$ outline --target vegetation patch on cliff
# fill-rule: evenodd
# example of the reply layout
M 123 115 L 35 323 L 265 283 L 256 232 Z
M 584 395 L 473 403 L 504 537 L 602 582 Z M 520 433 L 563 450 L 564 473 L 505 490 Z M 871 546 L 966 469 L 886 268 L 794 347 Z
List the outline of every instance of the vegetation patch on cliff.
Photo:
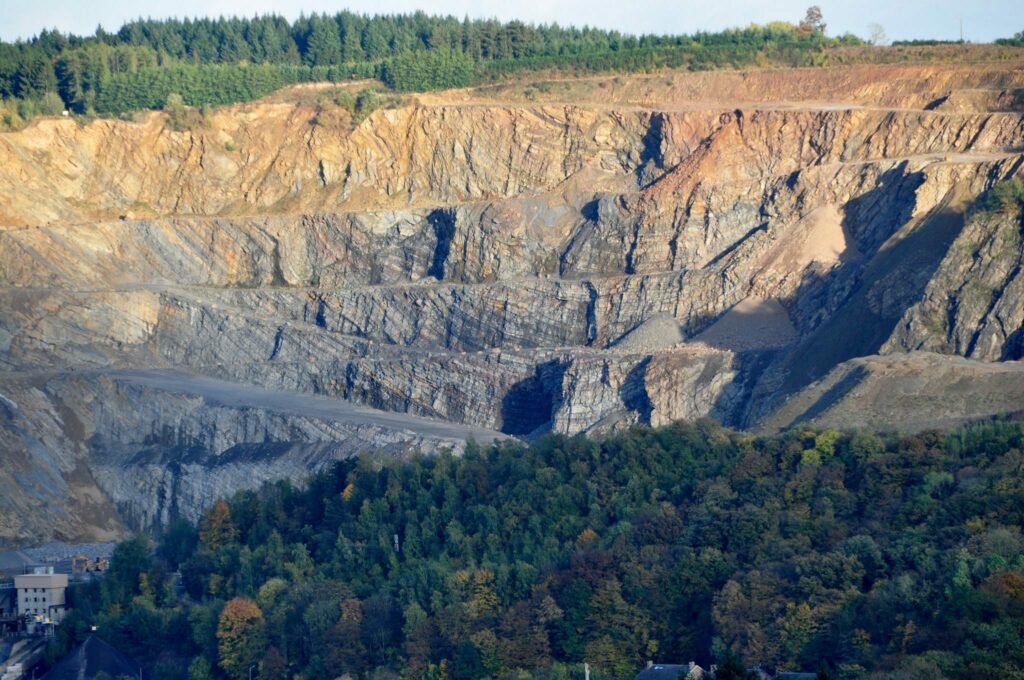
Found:
M 1018 177 L 1013 177 L 995 183 L 992 188 L 982 194 L 977 201 L 977 207 L 982 210 L 990 212 L 1013 212 L 1024 209 L 1024 180 Z

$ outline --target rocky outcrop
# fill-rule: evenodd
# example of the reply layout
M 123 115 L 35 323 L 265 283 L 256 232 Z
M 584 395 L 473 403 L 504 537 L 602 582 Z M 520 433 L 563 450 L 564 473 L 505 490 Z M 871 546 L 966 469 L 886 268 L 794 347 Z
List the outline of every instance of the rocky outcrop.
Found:
M 153 530 L 179 514 L 194 520 L 214 499 L 281 478 L 301 483 L 311 472 L 353 455 L 376 452 L 397 455 L 443 450 L 461 451 L 469 438 L 485 444 L 500 436 L 496 432 L 411 417 L 401 417 L 301 393 L 271 390 L 165 371 L 143 370 L 111 373 L 56 374 L 0 381 L 3 426 L 0 430 L 6 460 L 0 481 L 24 493 L 5 493 L 0 501 L 0 543 L 30 536 L 41 538 L 52 535 L 68 540 L 118 535 L 126 525 Z M 45 508 L 35 505 L 46 498 Z
M 170 129 L 163 114 L 149 114 L 136 123 L 100 120 L 84 125 L 68 120 L 45 120 L 0 140 L 0 224 L 27 225 L 90 220 L 105 216 L 160 214 L 211 215 L 226 212 L 285 212 L 297 205 L 379 207 L 447 203 L 510 196 L 543 188 L 552 188 L 585 170 L 597 177 L 627 172 L 640 163 L 652 114 L 604 112 L 570 105 L 528 108 L 488 107 L 407 107 L 377 111 L 350 132 L 343 124 L 322 122 L 315 109 L 289 105 L 261 104 L 230 108 L 211 116 L 204 127 L 180 132 Z
M 890 352 L 920 350 L 965 356 L 986 361 L 1018 360 L 1024 357 L 1024 219 L 1019 210 L 988 212 L 974 211 L 929 282 L 922 299 L 906 310 L 893 336 L 882 349 Z
M 0 505 L 0 539 L 111 537 L 127 527 L 155 528 L 177 514 L 194 517 L 214 498 L 279 477 L 300 482 L 310 471 L 368 450 L 394 455 L 461 447 L 464 440 L 600 432 L 709 416 L 735 427 L 784 427 L 796 423 L 917 428 L 1013 410 L 1022 327 L 1020 216 L 975 211 L 974 200 L 1000 179 L 1023 174 L 1024 118 L 1013 103 L 1024 82 L 1012 64 L 950 67 L 915 66 L 640 76 L 605 85 L 586 79 L 546 89 L 535 102 L 495 101 L 492 88 L 429 95 L 372 115 L 354 128 L 342 112 L 266 102 L 214 111 L 195 130 L 173 131 L 156 112 L 133 122 L 47 120 L 0 138 L 0 402 Z M 917 390 L 935 413 L 917 418 L 909 390 Z
M 728 352 L 710 350 L 702 346 L 694 346 L 648 354 L 611 354 L 575 361 L 564 370 L 561 388 L 562 398 L 551 424 L 553 430 L 567 433 L 608 431 L 636 424 L 662 425 L 681 419 L 691 420 L 711 414 L 728 389 L 736 374 L 734 356 Z
M 934 428 L 951 428 L 970 422 L 990 419 L 995 414 L 1006 414 L 1017 417 L 1024 416 L 1024 365 L 1020 362 L 990 363 L 950 356 L 914 352 L 910 353 L 856 358 L 839 365 L 824 378 L 792 398 L 760 425 L 760 430 L 771 431 L 800 425 L 809 427 L 913 432 Z
M 4 384 L 0 389 L 0 485 L 4 491 L 0 496 L 0 545 L 30 542 L 41 543 L 54 539 L 72 541 L 116 538 L 125 532 L 126 526 L 109 499 L 97 485 L 92 466 L 79 450 L 65 446 L 64 431 L 80 434 L 80 423 L 69 413 L 67 403 L 62 400 L 47 401 L 30 380 L 19 384 Z

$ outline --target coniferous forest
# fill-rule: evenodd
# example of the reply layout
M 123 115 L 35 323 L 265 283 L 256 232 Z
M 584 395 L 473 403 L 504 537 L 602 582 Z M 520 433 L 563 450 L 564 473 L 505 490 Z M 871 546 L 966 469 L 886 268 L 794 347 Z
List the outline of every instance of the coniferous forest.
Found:
M 37 113 L 59 113 L 65 107 L 76 113 L 110 114 L 164 106 L 169 94 L 178 94 L 192 106 L 221 104 L 256 99 L 290 83 L 378 78 L 394 90 L 407 91 L 456 87 L 503 78 L 518 71 L 534 69 L 569 69 L 576 73 L 615 70 L 643 71 L 667 67 L 711 68 L 769 62 L 808 66 L 829 45 L 862 44 L 855 36 L 826 38 L 823 26 L 783 23 L 683 36 L 631 36 L 608 30 L 430 16 L 422 13 L 368 17 L 346 11 L 332 16 L 313 15 L 290 22 L 279 16 L 248 18 L 141 20 L 128 23 L 112 34 L 99 27 L 92 36 L 69 36 L 50 29 L 27 41 L 0 44 L 0 99 L 14 100 L 23 119 Z
M 908 436 L 799 431 L 767 438 L 731 433 L 707 421 L 654 430 L 639 428 L 602 440 L 550 436 L 528 445 L 510 442 L 398 462 L 367 456 L 315 475 L 304 489 L 281 482 L 216 503 L 195 526 L 180 519 L 167 529 L 153 552 L 146 537 L 120 544 L 107 577 L 72 592 L 72 608 L 49 652 L 56 659 L 97 625 L 99 634 L 136 658 L 159 680 L 244 680 L 250 672 L 262 680 L 354 678 L 578 678 L 585 660 L 599 678 L 630 678 L 649 660 L 720 665 L 722 678 L 743 666 L 816 671 L 822 678 L 1024 678 L 1024 425 L 1002 422 Z

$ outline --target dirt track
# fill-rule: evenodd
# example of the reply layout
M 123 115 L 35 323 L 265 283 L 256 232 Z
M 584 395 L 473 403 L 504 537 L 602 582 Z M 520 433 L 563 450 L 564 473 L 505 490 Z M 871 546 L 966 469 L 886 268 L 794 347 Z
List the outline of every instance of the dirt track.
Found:
M 116 371 L 109 375 L 120 381 L 172 392 L 191 394 L 222 405 L 260 408 L 290 414 L 340 421 L 356 425 L 369 425 L 409 431 L 420 435 L 462 440 L 472 438 L 481 443 L 487 443 L 506 436 L 495 431 L 409 415 L 356 406 L 347 402 L 301 393 L 267 389 L 204 377 L 195 376 L 172 370 L 155 369 Z

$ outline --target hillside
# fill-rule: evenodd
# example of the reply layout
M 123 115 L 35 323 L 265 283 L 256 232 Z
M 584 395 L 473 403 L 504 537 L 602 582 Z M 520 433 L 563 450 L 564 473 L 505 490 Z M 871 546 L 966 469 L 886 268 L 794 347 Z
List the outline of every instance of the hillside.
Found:
M 280 15 L 133 20 L 112 34 L 100 27 L 91 35 L 69 35 L 47 29 L 27 40 L 0 41 L 0 130 L 18 126 L 23 119 L 68 109 L 77 114 L 121 114 L 140 109 L 159 109 L 179 101 L 196 106 L 228 104 L 254 100 L 291 83 L 337 82 L 360 78 L 379 78 L 395 91 L 436 90 L 504 79 L 512 74 L 550 70 L 574 74 L 615 71 L 648 71 L 683 67 L 696 70 L 757 64 L 822 65 L 830 52 L 865 43 L 854 35 L 826 37 L 824 22 L 811 14 L 798 25 L 782 22 L 688 35 L 625 35 L 615 30 L 469 18 L 414 13 L 365 15 L 345 10 L 335 14 L 315 13 L 290 21 Z M 1004 53 L 1003 46 L 970 47 L 972 55 L 982 51 L 994 59 Z M 907 57 L 906 46 L 884 51 L 896 60 Z
M 365 449 L 401 456 L 506 437 L 607 432 L 709 416 L 736 429 L 785 427 L 807 420 L 842 426 L 916 430 L 1020 411 L 1024 312 L 1020 206 L 978 207 L 996 186 L 1024 173 L 1024 59 L 990 63 L 869 65 L 538 80 L 409 96 L 358 119 L 345 105 L 280 96 L 174 121 L 155 111 L 129 120 L 40 119 L 0 141 L 0 487 L 0 541 L 95 538 L 158 527 L 179 514 L 194 520 L 216 498 L 276 477 L 296 478 Z M 879 376 L 919 390 L 905 399 L 879 399 Z M 870 390 L 852 388 L 866 371 L 875 378 Z
M 368 458 L 343 462 L 314 478 L 304 491 L 282 482 L 217 503 L 196 527 L 179 521 L 164 537 L 153 560 L 144 538 L 119 545 L 106 581 L 79 590 L 55 646 L 65 649 L 97 622 L 101 635 L 146 664 L 148 676 L 243 679 L 250 664 L 258 664 L 261 678 L 404 677 L 415 679 L 576 678 L 586 660 L 596 678 L 628 680 L 650 659 L 726 665 L 731 656 L 769 670 L 822 670 L 828 679 L 1014 678 L 1024 667 L 1024 540 L 1019 529 L 1024 518 L 1024 428 L 1018 423 L 988 424 L 948 433 L 880 437 L 807 430 L 762 439 L 729 433 L 706 421 L 602 438 L 549 436 L 531 444 L 470 448 L 463 457 L 427 456 L 400 463 Z M 169 571 L 179 567 L 188 598 L 175 598 Z

